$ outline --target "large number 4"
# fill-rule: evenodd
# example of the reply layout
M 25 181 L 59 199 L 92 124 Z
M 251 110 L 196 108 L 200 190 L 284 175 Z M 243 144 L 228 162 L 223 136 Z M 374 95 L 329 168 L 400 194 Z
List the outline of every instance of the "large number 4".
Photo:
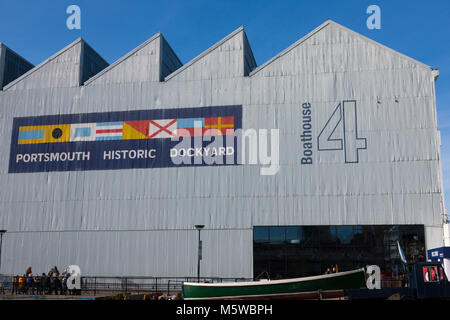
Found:
M 333 112 L 318 136 L 318 151 L 344 150 L 345 163 L 359 163 L 359 155 L 358 150 L 367 149 L 367 139 L 365 138 L 358 137 L 357 120 L 357 105 L 355 100 L 341 101 Z

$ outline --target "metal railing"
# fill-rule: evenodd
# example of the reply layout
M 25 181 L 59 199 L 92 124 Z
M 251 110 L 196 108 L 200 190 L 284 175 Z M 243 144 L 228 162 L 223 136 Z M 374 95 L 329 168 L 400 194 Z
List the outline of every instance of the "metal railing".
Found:
M 92 292 L 95 294 L 102 291 L 124 292 L 143 293 L 177 293 L 181 292 L 183 282 L 196 282 L 199 280 L 195 277 L 134 277 L 136 276 L 122 277 L 95 276 L 81 277 L 81 292 Z M 211 282 L 209 283 L 226 282 L 250 281 L 253 279 L 239 278 L 201 278 L 199 282 Z
M 163 293 L 168 295 L 172 294 L 181 293 L 183 282 L 198 282 L 197 277 L 159 277 L 137 276 L 81 276 L 81 289 L 76 293 L 83 295 L 96 295 L 108 293 L 115 294 L 121 293 L 146 294 L 161 294 Z M 13 283 L 14 276 L 4 275 L 0 275 L 0 294 L 9 294 L 13 293 L 17 294 L 17 290 L 15 290 Z M 251 281 L 254 279 L 248 278 L 230 278 L 208 277 L 200 278 L 200 282 L 218 283 L 221 282 L 234 282 Z M 30 291 L 23 288 L 25 290 L 18 290 L 19 294 L 24 294 Z

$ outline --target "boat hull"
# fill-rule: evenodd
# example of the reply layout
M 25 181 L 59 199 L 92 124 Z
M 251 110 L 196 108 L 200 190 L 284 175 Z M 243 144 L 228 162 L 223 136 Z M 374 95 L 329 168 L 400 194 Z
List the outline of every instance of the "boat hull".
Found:
M 365 273 L 364 269 L 360 269 L 351 271 L 319 276 L 302 278 L 268 281 L 233 283 L 219 283 L 215 284 L 205 283 L 183 283 L 183 296 L 185 300 L 198 299 L 317 299 L 320 294 L 322 298 L 333 297 L 338 297 L 343 295 L 343 290 L 363 287 L 365 282 Z

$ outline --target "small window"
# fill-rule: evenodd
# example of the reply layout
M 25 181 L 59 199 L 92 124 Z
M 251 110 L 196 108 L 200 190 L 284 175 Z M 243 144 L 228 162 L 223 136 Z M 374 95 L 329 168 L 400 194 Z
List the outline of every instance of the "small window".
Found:
M 439 278 L 437 266 L 424 266 L 423 269 L 424 282 L 439 282 Z
M 283 243 L 285 240 L 285 227 L 281 227 L 275 226 L 277 227 L 270 227 L 270 243 L 276 244 L 281 243 Z
M 254 227 L 254 242 L 257 243 L 265 243 L 269 242 L 269 229 L 270 228 L 262 226 L 264 227 Z
M 444 271 L 442 267 L 439 267 L 440 275 L 440 279 L 443 280 L 445 279 L 444 275 Z
M 286 242 L 289 244 L 300 244 L 303 239 L 302 231 L 300 226 L 290 226 L 286 227 Z
M 337 226 L 337 244 L 340 245 L 350 245 L 353 238 L 353 227 L 351 226 Z

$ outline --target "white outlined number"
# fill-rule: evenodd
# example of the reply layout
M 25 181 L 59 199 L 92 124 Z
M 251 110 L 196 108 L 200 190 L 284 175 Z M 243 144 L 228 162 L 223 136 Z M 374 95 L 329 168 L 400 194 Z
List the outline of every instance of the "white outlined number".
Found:
M 345 163 L 359 163 L 359 150 L 367 149 L 367 139 L 358 136 L 357 119 L 357 105 L 355 100 L 347 100 L 339 103 L 332 113 L 330 117 L 319 134 L 318 139 L 318 151 L 344 151 L 344 155 Z

